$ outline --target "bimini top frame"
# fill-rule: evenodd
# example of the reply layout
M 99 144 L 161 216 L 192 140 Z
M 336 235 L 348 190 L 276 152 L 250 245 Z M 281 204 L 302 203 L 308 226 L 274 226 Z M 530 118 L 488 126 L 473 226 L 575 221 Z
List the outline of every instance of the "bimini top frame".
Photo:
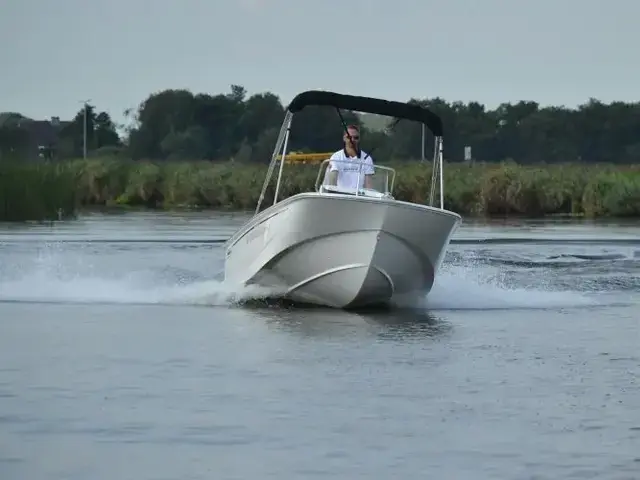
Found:
M 443 125 L 440 117 L 426 108 L 419 105 L 375 98 L 342 94 L 323 90 L 310 90 L 298 94 L 288 105 L 284 121 L 281 128 L 258 202 L 255 213 L 259 213 L 261 204 L 263 200 L 276 163 L 280 162 L 273 205 L 277 203 L 293 116 L 308 106 L 331 106 L 336 108 L 346 132 L 346 125 L 342 117 L 340 109 L 377 114 L 396 118 L 396 121 L 403 120 L 415 121 L 423 124 L 431 131 L 435 138 L 432 180 L 429 203 L 432 207 L 436 182 L 439 178 L 440 209 L 444 209 L 442 168 L 443 160 Z
M 330 106 L 340 109 L 371 113 L 413 121 L 425 124 L 435 137 L 443 137 L 443 125 L 439 116 L 427 109 L 418 105 L 367 97 L 348 95 L 325 91 L 312 90 L 298 94 L 290 103 L 287 110 L 292 113 L 298 113 L 308 106 Z

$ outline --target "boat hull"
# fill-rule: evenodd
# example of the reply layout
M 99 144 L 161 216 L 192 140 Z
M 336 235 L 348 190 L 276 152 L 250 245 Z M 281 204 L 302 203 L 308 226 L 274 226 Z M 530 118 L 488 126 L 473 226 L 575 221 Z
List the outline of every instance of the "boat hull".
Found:
M 236 285 L 258 285 L 295 302 L 308 303 L 337 308 L 355 308 L 379 304 L 412 305 L 424 298 L 431 288 L 452 234 L 461 221 L 460 215 L 445 210 L 388 199 L 374 199 L 344 195 L 332 195 L 313 193 L 303 193 L 284 200 L 257 215 L 226 243 L 225 281 Z

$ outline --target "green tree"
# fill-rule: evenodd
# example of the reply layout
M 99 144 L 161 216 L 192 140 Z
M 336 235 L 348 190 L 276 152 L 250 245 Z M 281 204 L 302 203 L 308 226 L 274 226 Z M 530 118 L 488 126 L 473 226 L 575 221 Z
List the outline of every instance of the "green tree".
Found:
M 94 135 L 96 148 L 100 148 L 118 146 L 121 144 L 121 140 L 116 130 L 116 128 L 109 114 L 105 112 L 101 112 L 96 116 L 94 125 L 95 127 Z

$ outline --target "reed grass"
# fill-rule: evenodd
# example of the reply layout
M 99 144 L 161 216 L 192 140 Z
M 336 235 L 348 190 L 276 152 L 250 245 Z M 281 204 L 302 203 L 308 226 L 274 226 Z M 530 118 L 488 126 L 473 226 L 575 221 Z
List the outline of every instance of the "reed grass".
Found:
M 1 220 L 34 220 L 56 218 L 60 210 L 71 215 L 78 207 L 104 205 L 143 206 L 153 208 L 203 208 L 249 210 L 256 208 L 267 166 L 236 163 L 131 161 L 106 157 L 57 163 L 0 164 L 0 201 L 2 205 Z M 519 215 L 533 217 L 555 214 L 580 215 L 591 217 L 640 217 L 640 166 L 630 166 L 570 164 L 525 166 L 512 163 L 469 164 L 445 164 L 445 207 L 466 216 L 490 216 Z M 394 191 L 396 198 L 414 202 L 427 203 L 432 166 L 415 162 L 395 162 L 392 166 L 398 170 Z M 318 165 L 286 165 L 282 186 L 282 198 L 304 191 L 313 190 L 318 170 Z M 273 201 L 274 180 L 267 192 L 264 206 Z
M 1 162 L 0 167 L 0 221 L 35 221 L 58 220 L 74 216 L 78 206 L 77 192 L 75 182 L 75 172 L 66 164 Z

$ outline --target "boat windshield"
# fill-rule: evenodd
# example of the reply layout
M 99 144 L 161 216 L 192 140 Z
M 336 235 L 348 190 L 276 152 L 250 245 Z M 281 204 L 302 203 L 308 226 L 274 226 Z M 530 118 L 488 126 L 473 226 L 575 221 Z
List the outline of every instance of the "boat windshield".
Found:
M 395 170 L 390 167 L 368 164 L 363 161 L 343 160 L 334 160 L 326 159 L 321 163 L 316 183 L 316 191 L 320 193 L 337 193 L 378 198 L 392 198 L 393 189 L 395 178 Z M 331 173 L 330 168 L 332 163 L 336 165 L 340 171 Z M 373 168 L 373 174 L 365 174 Z

